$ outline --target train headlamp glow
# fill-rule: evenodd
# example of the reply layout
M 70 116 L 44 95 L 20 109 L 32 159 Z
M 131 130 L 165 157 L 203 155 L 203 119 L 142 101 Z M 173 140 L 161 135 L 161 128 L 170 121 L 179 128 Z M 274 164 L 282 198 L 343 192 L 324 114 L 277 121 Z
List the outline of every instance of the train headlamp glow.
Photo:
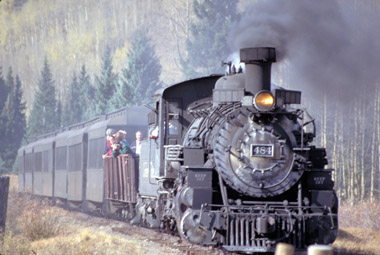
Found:
M 274 98 L 270 91 L 261 91 L 257 93 L 254 99 L 254 105 L 258 111 L 269 111 L 273 109 L 274 105 Z

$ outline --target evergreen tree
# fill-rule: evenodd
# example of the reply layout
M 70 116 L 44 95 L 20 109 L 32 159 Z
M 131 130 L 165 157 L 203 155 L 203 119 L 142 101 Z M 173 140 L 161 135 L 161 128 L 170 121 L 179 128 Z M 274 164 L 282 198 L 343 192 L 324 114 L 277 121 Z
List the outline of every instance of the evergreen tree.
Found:
M 76 74 L 74 72 L 67 97 L 64 108 L 64 110 L 62 118 L 63 126 L 66 126 L 77 123 L 82 121 L 82 117 L 83 113 L 82 111 L 81 96 L 82 98 L 81 91 Z
M 113 67 L 112 62 L 111 51 L 108 46 L 105 51 L 104 55 L 102 59 L 102 65 L 100 77 L 96 76 L 96 89 L 95 93 L 96 105 L 96 114 L 102 114 L 106 113 L 109 109 L 109 102 L 115 90 L 115 85 L 117 81 L 117 74 L 113 73 Z
M 13 104 L 12 99 L 11 101 L 12 96 L 8 88 L 13 88 L 14 86 L 14 79 L 13 75 L 12 68 L 9 68 L 8 74 L 6 80 L 4 81 L 3 79 L 3 91 L 5 91 L 5 95 L 1 95 L 1 96 L 6 98 L 1 102 L 2 106 L 0 109 L 0 144 L 3 146 L 0 146 L 0 159 L 1 157 L 3 163 L 1 164 L 5 167 L 6 163 L 3 158 L 3 154 L 5 153 L 7 149 L 6 147 L 8 144 L 9 140 L 7 136 L 9 125 L 8 126 L 9 115 L 8 108 L 12 108 Z
M 84 121 L 89 119 L 95 116 L 96 115 L 95 108 L 95 89 L 91 84 L 90 77 L 87 73 L 85 65 L 82 65 L 81 71 L 78 80 L 78 86 L 80 89 L 81 100 L 79 101 L 80 105 L 80 107 L 82 110 L 82 117 L 81 121 Z
M 9 89 L 6 84 L 2 74 L 2 69 L 0 65 L 0 114 L 2 110 L 7 99 L 9 91 Z
M 58 98 L 57 105 L 56 114 L 57 112 L 57 122 L 56 124 L 57 128 L 63 127 L 62 118 L 63 120 L 62 113 L 62 101 L 59 96 Z
M 38 84 L 38 88 L 35 94 L 34 100 L 31 112 L 29 118 L 28 137 L 33 137 L 50 132 L 54 131 L 60 126 L 58 117 L 57 112 L 57 103 L 54 83 L 53 79 L 47 59 L 45 57 L 44 66 L 41 72 L 41 77 Z
M 223 73 L 225 68 L 221 67 L 221 61 L 224 60 L 232 53 L 227 42 L 228 33 L 232 23 L 238 20 L 239 16 L 237 12 L 237 7 L 238 1 L 224 0 L 194 0 L 193 4 L 196 20 L 192 21 L 190 27 L 191 36 L 186 41 L 187 56 L 181 59 L 181 64 L 183 72 L 186 78 L 191 78 L 218 73 Z
M 119 82 L 116 84 L 115 91 L 109 102 L 110 110 L 111 111 L 113 111 L 121 108 L 126 106 L 128 102 L 131 102 L 131 91 L 127 86 L 127 85 L 122 82 Z
M 113 99 L 112 98 L 112 103 L 118 108 L 128 105 L 139 105 L 149 103 L 153 94 L 161 85 L 159 77 L 161 72 L 161 65 L 158 58 L 155 53 L 155 49 L 150 40 L 145 29 L 142 29 L 135 32 L 131 47 L 127 54 L 127 64 L 126 68 L 122 69 L 122 75 L 121 82 L 118 87 Z
M 2 162 L 1 167 L 1 171 L 10 171 L 12 168 L 15 160 L 17 156 L 17 151 L 21 145 L 22 141 L 24 137 L 26 128 L 25 112 L 25 104 L 22 100 L 22 93 L 21 82 L 18 76 L 16 76 L 16 82 L 13 77 L 12 69 L 10 69 L 7 76 L 6 85 L 11 89 L 6 101 L 5 105 L 0 115 L 0 126 L 2 127 L 0 131 L 0 140 L 2 145 L 0 148 L 0 157 Z

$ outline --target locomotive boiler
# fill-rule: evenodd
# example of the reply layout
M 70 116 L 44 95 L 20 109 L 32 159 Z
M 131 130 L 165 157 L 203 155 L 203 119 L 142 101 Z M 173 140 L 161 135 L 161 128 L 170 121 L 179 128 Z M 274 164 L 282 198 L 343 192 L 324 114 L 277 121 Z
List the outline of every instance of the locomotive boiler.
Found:
M 301 102 L 301 92 L 271 87 L 271 65 L 276 59 L 275 48 L 247 48 L 240 51 L 241 62 L 245 63 L 245 74 L 232 66 L 230 73 L 224 76 L 215 76 L 189 81 L 166 88 L 158 96 L 156 107 L 150 114 L 150 130 L 158 133 L 144 142 L 140 168 L 140 193 L 135 222 L 144 222 L 149 225 L 178 231 L 181 236 L 193 243 L 220 246 L 229 251 L 248 252 L 272 252 L 277 242 L 286 242 L 294 245 L 298 249 L 303 249 L 310 244 L 330 244 L 335 240 L 337 233 L 337 199 L 331 177 L 332 169 L 324 169 L 327 162 L 325 150 L 311 145 L 315 132 L 314 121 L 306 111 L 300 108 L 293 107 Z

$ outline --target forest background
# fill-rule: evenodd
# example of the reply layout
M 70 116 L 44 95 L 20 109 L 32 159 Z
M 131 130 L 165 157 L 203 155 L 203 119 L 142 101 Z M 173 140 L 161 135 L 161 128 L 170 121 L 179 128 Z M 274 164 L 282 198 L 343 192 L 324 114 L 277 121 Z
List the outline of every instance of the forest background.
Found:
M 0 170 L 4 172 L 12 168 L 16 171 L 15 156 L 20 145 L 34 137 L 121 107 L 125 105 L 136 105 L 149 102 L 151 94 L 157 89 L 187 79 L 215 73 L 225 73 L 220 61 L 233 60 L 239 46 L 246 45 L 244 37 L 239 43 L 230 42 L 232 37 L 243 29 L 242 20 L 249 25 L 258 25 L 268 30 L 276 23 L 275 29 L 285 32 L 288 20 L 286 14 L 295 14 L 288 10 L 263 4 L 258 0 L 242 0 L 238 1 L 222 0 L 127 0 L 80 0 L 51 1 L 43 0 L 0 0 L 0 7 L 0 141 Z M 306 58 L 293 59 L 280 56 L 273 69 L 273 82 L 286 88 L 303 90 L 303 104 L 316 120 L 317 134 L 316 145 L 328 148 L 329 167 L 337 170 L 333 173 L 339 198 L 352 200 L 380 198 L 380 113 L 378 73 L 380 55 L 376 45 L 380 43 L 375 32 L 380 23 L 380 3 L 375 0 L 338 0 L 336 8 L 331 8 L 332 1 L 317 1 L 320 5 L 310 4 L 316 11 L 296 0 L 291 0 L 301 12 L 293 16 L 296 23 L 290 23 L 295 30 L 312 28 L 330 31 L 327 35 L 304 36 L 295 42 L 297 50 Z M 334 29 L 339 22 L 340 8 L 350 6 L 351 17 L 366 17 L 365 22 L 355 22 L 354 18 L 345 21 L 351 29 L 348 39 Z M 304 41 L 317 45 L 314 52 L 303 46 Z M 335 56 L 344 72 L 330 64 Z M 251 10 L 255 10 L 259 21 L 250 19 L 254 12 L 247 16 Z M 286 38 L 280 42 L 291 45 L 291 38 Z M 248 31 L 247 34 L 259 34 L 263 31 Z M 327 57 L 329 62 L 320 61 L 320 56 Z M 317 15 L 325 11 L 323 20 Z M 295 32 L 288 37 L 298 38 Z M 301 18 L 308 15 L 307 23 Z M 298 53 L 288 46 L 289 52 Z M 274 45 L 249 45 L 254 46 L 278 46 Z M 335 50 L 323 51 L 323 47 Z M 331 6 L 326 10 L 318 7 Z M 309 72 L 315 76 L 302 75 Z M 310 18 L 310 13 L 317 14 Z M 273 14 L 267 16 L 259 13 Z M 352 61 L 357 65 L 349 65 Z M 343 55 L 348 58 L 338 58 Z

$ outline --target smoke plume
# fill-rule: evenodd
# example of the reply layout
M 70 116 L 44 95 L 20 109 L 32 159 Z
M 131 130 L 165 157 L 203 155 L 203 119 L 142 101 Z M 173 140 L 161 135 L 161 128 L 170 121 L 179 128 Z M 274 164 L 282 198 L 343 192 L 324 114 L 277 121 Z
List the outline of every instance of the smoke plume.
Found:
M 230 32 L 230 43 L 232 48 L 237 51 L 241 48 L 250 47 L 276 47 L 277 61 L 281 63 L 289 63 L 289 80 L 291 88 L 303 90 L 313 88 L 309 93 L 318 91 L 323 92 L 327 91 L 331 94 L 347 97 L 354 96 L 358 89 L 373 88 L 379 77 L 380 63 L 380 33 L 376 32 L 380 24 L 379 11 L 376 5 L 376 1 L 367 1 L 361 6 L 355 1 L 317 0 L 260 0 L 247 11 L 238 24 Z

